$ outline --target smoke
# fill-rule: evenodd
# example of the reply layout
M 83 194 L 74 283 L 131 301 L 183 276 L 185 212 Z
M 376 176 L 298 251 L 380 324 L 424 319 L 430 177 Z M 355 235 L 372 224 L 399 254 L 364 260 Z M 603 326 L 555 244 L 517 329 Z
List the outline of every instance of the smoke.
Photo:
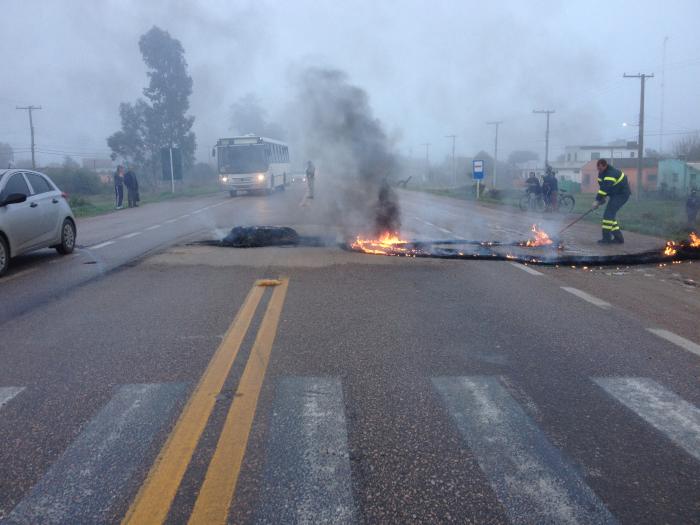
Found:
M 401 225 L 398 199 L 390 184 L 398 166 L 391 142 L 378 119 L 374 118 L 366 91 L 348 81 L 346 74 L 340 70 L 320 67 L 305 67 L 294 76 L 296 124 L 296 141 L 307 155 L 318 167 L 317 182 L 323 199 L 333 199 L 330 211 L 349 235 L 361 232 L 379 234 L 389 231 L 397 233 Z

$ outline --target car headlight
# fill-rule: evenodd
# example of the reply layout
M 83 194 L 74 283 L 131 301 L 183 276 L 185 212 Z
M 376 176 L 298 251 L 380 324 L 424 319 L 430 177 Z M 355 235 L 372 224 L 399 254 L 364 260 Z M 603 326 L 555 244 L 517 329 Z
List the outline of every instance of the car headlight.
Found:
M 228 177 L 227 176 L 223 176 L 222 178 L 221 176 L 221 181 L 225 183 L 228 181 Z
M 258 174 L 257 176 L 257 180 L 259 181 L 263 181 L 265 180 L 265 176 L 262 174 Z

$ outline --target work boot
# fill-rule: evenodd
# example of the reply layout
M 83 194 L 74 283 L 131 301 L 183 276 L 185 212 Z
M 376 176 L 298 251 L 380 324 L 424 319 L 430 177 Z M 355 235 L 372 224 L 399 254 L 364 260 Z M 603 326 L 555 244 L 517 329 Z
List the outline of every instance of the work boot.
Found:
M 602 238 L 596 242 L 598 242 L 598 244 L 611 244 L 613 241 L 611 234 L 609 230 L 603 230 L 602 233 Z
M 624 238 L 621 231 L 617 230 L 612 232 L 613 236 L 613 238 L 612 242 L 614 243 L 623 244 L 624 242 Z

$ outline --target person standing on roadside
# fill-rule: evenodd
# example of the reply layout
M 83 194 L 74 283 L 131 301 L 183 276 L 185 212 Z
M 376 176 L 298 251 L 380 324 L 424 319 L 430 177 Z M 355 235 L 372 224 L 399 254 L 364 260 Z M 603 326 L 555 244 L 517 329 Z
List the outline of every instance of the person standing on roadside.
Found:
M 310 200 L 314 198 L 314 186 L 316 169 L 312 161 L 310 159 L 307 163 L 307 167 L 305 172 L 306 176 L 308 192 L 307 196 Z
M 694 231 L 698 213 L 700 210 L 700 197 L 696 188 L 693 188 L 686 202 L 686 210 L 688 222 L 688 230 Z
M 129 169 L 124 176 L 124 184 L 127 189 L 127 195 L 128 207 L 138 207 L 139 198 L 138 181 L 136 175 L 131 166 L 129 166 Z
M 114 185 L 115 191 L 115 208 L 119 210 L 123 208 L 124 180 L 124 167 L 121 165 L 119 165 L 113 176 Z
M 592 208 L 596 209 L 607 202 L 602 222 L 602 237 L 597 243 L 604 244 L 617 243 L 621 244 L 625 242 L 618 223 L 616 219 L 616 214 L 629 198 L 631 194 L 629 183 L 625 173 L 609 165 L 605 159 L 598 159 L 597 164 L 599 189 L 594 202 Z

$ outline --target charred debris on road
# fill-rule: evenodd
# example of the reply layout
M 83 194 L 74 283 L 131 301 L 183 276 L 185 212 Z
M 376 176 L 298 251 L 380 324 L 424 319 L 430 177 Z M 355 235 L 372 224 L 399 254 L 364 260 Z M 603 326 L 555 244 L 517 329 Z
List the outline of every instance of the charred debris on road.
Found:
M 403 257 L 463 260 L 497 260 L 549 266 L 607 266 L 661 264 L 700 259 L 700 237 L 693 233 L 684 241 L 668 241 L 665 246 L 656 249 L 633 253 L 624 253 L 605 255 L 571 255 L 563 253 L 564 246 L 561 241 L 552 238 L 533 225 L 533 238 L 511 242 L 458 239 L 424 240 L 405 240 L 394 234 L 385 234 L 376 239 L 365 239 L 361 237 L 339 244 L 342 249 L 368 254 Z M 202 241 L 195 244 L 226 247 L 247 248 L 279 246 L 327 247 L 337 245 L 335 239 L 311 236 L 300 236 L 293 228 L 282 226 L 236 226 L 221 240 Z

